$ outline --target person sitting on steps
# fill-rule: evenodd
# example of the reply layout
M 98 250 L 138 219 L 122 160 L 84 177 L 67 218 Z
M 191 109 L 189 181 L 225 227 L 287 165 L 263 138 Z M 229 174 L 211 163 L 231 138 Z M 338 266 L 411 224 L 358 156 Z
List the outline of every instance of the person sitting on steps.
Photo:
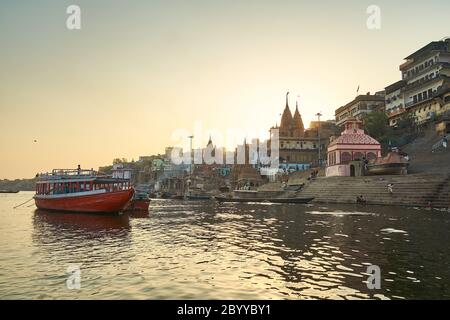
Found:
M 359 204 L 366 204 L 367 202 L 367 200 L 362 196 L 364 195 L 359 195 L 361 196 L 357 196 L 356 199 L 356 203 Z

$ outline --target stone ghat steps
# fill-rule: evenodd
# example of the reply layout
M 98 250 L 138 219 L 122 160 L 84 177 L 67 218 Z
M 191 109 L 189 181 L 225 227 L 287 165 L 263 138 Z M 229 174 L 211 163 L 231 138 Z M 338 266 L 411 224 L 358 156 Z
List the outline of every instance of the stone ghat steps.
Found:
M 410 161 L 409 172 L 412 173 L 429 172 L 438 174 L 439 173 L 450 173 L 450 148 L 441 148 L 436 152 L 432 152 L 432 146 L 443 138 L 437 134 L 434 127 L 431 127 L 424 131 L 424 136 L 418 138 L 409 144 L 402 147 L 402 151 L 408 153 L 411 159 Z
M 298 195 L 315 197 L 314 202 L 331 203 L 356 203 L 356 196 L 363 195 L 369 204 L 403 205 L 406 206 L 428 206 L 429 202 L 433 207 L 450 207 L 450 175 L 408 175 L 406 176 L 384 176 L 362 177 L 340 177 L 318 178 L 314 181 L 306 185 L 305 187 Z M 388 191 L 387 185 L 389 182 L 394 184 L 393 194 L 391 195 Z

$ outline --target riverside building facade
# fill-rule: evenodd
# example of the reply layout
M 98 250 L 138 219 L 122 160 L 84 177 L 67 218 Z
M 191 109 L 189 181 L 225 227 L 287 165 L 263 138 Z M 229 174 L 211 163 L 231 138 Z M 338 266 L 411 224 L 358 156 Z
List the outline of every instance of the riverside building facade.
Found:
M 450 77 L 450 38 L 439 41 L 433 41 L 405 58 L 406 61 L 399 67 L 403 79 L 385 88 L 386 90 L 386 112 L 390 120 L 390 125 L 395 127 L 399 118 L 405 116 L 410 116 L 415 119 L 416 124 L 420 125 L 434 118 L 435 116 L 445 112 L 450 111 L 450 93 L 449 89 Z
M 359 95 L 353 100 L 340 108 L 336 109 L 335 113 L 336 125 L 343 128 L 344 123 L 351 119 L 362 120 L 365 115 L 373 111 L 384 112 L 385 104 L 385 95 L 384 91 L 379 91 L 374 94 L 370 94 L 370 92 L 364 95 Z

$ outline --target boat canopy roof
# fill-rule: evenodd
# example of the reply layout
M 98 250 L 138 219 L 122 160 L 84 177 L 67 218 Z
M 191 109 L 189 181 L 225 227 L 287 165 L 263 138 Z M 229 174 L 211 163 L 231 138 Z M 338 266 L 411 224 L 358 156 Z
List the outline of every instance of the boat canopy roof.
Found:
M 66 182 L 89 181 L 94 181 L 98 183 L 105 183 L 103 184 L 112 183 L 120 183 L 129 182 L 129 179 L 113 178 L 108 175 L 102 174 L 93 170 L 77 169 L 53 169 L 51 173 L 42 173 L 37 175 L 38 181 L 39 183 L 47 182 Z
M 101 178 L 96 178 L 94 181 L 97 183 L 107 184 L 114 183 L 123 183 L 131 181 L 128 179 L 115 178 L 107 177 L 99 177 Z

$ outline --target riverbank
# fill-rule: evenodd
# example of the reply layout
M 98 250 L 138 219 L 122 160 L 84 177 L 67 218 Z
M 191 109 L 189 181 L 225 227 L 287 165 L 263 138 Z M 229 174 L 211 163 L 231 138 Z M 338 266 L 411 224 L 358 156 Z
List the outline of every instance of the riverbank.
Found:
M 0 190 L 21 191 L 34 191 L 35 189 L 35 179 L 17 179 L 13 180 L 1 179 L 0 182 Z

